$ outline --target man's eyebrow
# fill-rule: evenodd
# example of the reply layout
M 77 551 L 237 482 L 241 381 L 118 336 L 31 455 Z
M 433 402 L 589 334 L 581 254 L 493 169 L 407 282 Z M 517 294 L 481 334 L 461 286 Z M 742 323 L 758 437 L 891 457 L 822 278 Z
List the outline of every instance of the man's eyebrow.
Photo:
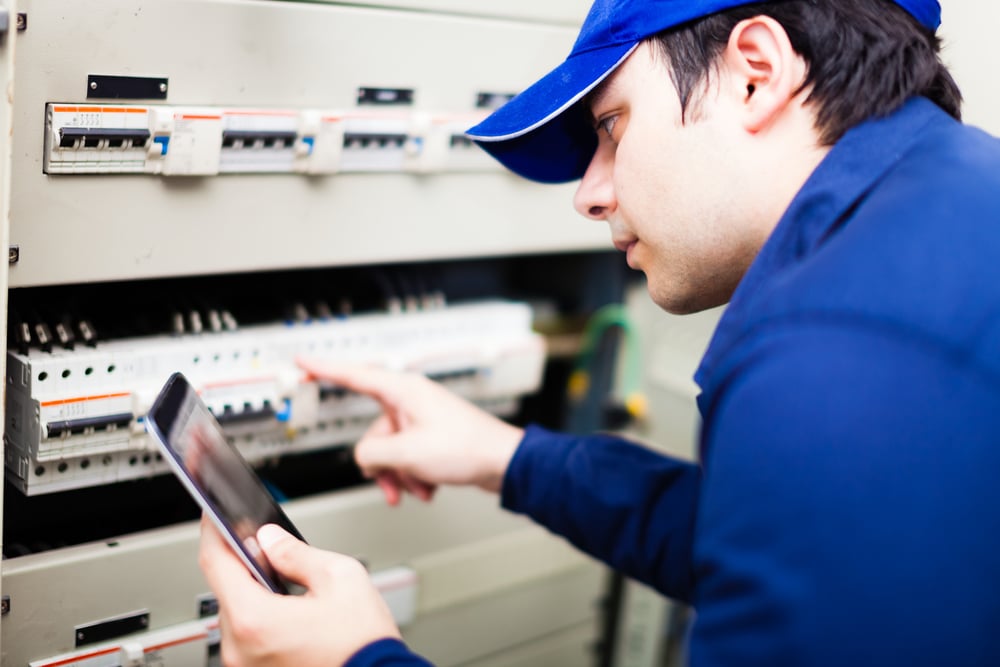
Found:
M 592 126 L 596 128 L 597 122 L 597 118 L 594 113 L 593 109 L 601 103 L 607 96 L 612 86 L 612 81 L 610 77 L 600 83 L 583 97 L 582 103 L 586 113 L 590 120 Z

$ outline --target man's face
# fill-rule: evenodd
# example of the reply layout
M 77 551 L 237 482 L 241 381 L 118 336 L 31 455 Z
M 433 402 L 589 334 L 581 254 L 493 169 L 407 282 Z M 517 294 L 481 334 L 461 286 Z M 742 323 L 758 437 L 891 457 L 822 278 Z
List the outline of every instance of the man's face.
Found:
M 574 205 L 582 215 L 609 223 L 615 246 L 626 253 L 629 265 L 646 273 L 651 298 L 665 310 L 676 313 L 694 312 L 726 303 L 766 238 L 755 215 L 753 178 L 748 178 L 748 144 L 737 115 L 738 108 L 721 93 L 724 70 L 703 90 L 697 88 L 683 123 L 679 98 L 662 57 L 645 42 L 604 82 L 591 99 L 591 109 L 600 139 L 597 151 L 576 193 Z

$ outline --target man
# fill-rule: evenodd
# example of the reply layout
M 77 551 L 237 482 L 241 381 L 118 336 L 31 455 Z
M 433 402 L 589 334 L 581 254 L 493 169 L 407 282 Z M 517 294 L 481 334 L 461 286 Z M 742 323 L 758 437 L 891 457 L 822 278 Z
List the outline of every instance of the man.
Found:
M 938 58 L 936 0 L 789 0 L 751 5 L 739 0 L 597 0 L 567 61 L 469 133 L 508 167 L 536 181 L 582 180 L 574 204 L 583 215 L 610 223 L 614 243 L 647 278 L 651 297 L 669 312 L 690 312 L 730 302 L 696 376 L 703 424 L 700 467 L 675 461 L 606 435 L 584 438 L 511 427 L 474 409 L 423 378 L 306 363 L 307 371 L 379 398 L 386 412 L 357 446 L 356 459 L 394 504 L 406 490 L 428 500 L 438 484 L 472 484 L 500 493 L 503 506 L 531 517 L 607 563 L 697 608 L 690 648 L 691 665 L 1000 665 L 1000 492 L 993 482 L 1000 458 L 1000 144 L 958 121 L 960 94 Z M 358 566 L 346 557 L 318 552 L 268 527 L 258 535 L 275 567 L 311 589 L 304 599 L 273 597 L 254 583 L 211 530 L 204 530 L 202 566 L 221 603 L 224 653 L 234 664 L 417 665 Z

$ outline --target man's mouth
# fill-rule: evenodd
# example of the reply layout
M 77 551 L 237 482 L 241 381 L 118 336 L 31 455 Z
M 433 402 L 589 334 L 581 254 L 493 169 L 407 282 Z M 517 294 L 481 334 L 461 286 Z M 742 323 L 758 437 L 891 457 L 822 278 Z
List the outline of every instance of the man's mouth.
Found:
M 626 239 L 617 239 L 613 240 L 614 247 L 620 251 L 627 253 L 630 248 L 637 242 L 637 239 L 631 238 Z

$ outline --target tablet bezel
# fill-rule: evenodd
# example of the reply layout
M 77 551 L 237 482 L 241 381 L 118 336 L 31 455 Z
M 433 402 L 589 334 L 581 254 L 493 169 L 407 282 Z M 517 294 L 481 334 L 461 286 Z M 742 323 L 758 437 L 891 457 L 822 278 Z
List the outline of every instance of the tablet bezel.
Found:
M 226 541 L 256 579 L 270 591 L 288 595 L 290 585 L 275 572 L 262 553 L 259 560 L 241 540 L 222 508 L 216 506 L 204 489 L 202 484 L 185 464 L 182 454 L 170 439 L 171 434 L 186 431 L 175 427 L 181 419 L 188 421 L 197 413 L 211 424 L 219 438 L 213 445 L 226 448 L 235 454 L 240 464 L 236 469 L 245 471 L 248 476 L 242 480 L 244 487 L 262 495 L 257 500 L 267 505 L 277 524 L 299 539 L 304 541 L 300 533 L 288 518 L 250 465 L 235 446 L 225 438 L 223 429 L 185 376 L 179 372 L 171 375 L 147 412 L 146 428 L 161 449 L 172 470 L 204 512 L 208 515 Z M 190 403 L 194 406 L 186 415 L 180 416 L 181 407 Z

